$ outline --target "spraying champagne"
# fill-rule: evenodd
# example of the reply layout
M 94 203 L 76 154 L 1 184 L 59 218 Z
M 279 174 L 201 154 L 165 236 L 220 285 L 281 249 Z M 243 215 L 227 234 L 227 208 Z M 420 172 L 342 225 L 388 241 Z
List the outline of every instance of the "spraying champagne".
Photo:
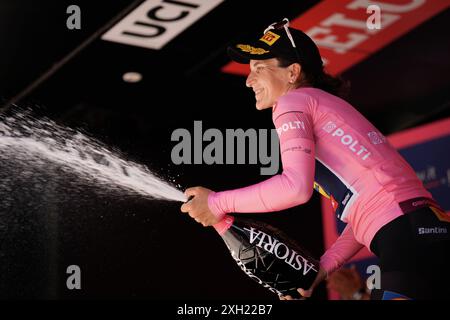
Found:
M 279 296 L 289 295 L 298 299 L 300 296 L 296 288 L 309 288 L 316 277 L 319 270 L 319 262 L 310 255 L 297 244 L 292 241 L 279 230 L 265 223 L 249 219 L 245 219 L 227 215 L 218 223 L 214 225 L 215 230 L 217 231 L 224 241 L 234 259 L 241 268 L 249 277 Z M 193 198 L 191 196 L 188 201 Z

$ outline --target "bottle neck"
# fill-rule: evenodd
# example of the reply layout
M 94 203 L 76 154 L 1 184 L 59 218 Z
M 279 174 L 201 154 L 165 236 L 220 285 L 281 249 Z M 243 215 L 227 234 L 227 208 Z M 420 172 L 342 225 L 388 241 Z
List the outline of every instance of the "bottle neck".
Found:
M 232 225 L 234 221 L 234 217 L 233 216 L 225 215 L 223 219 L 217 223 L 213 225 L 213 226 L 217 232 L 221 235 L 223 235 Z

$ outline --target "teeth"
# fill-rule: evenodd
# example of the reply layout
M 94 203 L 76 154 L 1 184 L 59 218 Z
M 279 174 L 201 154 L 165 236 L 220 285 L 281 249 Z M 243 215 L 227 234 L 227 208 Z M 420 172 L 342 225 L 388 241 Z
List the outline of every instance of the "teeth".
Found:
M 257 90 L 255 90 L 255 94 L 258 94 L 263 90 L 261 89 Z

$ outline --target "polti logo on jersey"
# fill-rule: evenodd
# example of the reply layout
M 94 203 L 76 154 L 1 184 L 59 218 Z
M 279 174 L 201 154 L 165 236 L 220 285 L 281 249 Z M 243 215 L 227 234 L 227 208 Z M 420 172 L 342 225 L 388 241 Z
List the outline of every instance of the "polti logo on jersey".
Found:
M 366 147 L 360 144 L 358 140 L 354 139 L 350 134 L 346 134 L 344 130 L 340 128 L 333 122 L 329 121 L 326 125 L 321 128 L 328 133 L 333 137 L 337 137 L 341 143 L 349 148 L 356 156 L 361 157 L 362 160 L 365 160 L 369 158 L 371 154 Z
M 380 133 L 378 132 L 372 131 L 367 134 L 371 143 L 375 145 L 384 143 L 386 142 L 386 138 Z
M 292 130 L 296 130 L 301 129 L 304 131 L 306 130 L 305 127 L 305 125 L 303 121 L 291 121 L 284 123 L 279 127 L 275 129 L 280 137 L 282 133 L 285 132 Z
M 337 126 L 336 125 L 336 124 L 330 121 L 331 122 L 329 122 L 322 128 L 325 132 L 330 133 L 335 130 Z
M 270 46 L 274 44 L 280 37 L 280 36 L 270 31 L 268 31 L 268 32 L 264 34 L 264 36 L 259 40 L 264 42 Z

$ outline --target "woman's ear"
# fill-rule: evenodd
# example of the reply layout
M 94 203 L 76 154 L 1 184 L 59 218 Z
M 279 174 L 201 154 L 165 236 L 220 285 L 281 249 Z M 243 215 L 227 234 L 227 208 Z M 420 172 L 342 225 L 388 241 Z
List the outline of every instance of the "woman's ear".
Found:
M 298 81 L 300 76 L 301 71 L 301 67 L 300 64 L 296 63 L 294 63 L 289 66 L 289 81 L 290 83 L 294 83 Z

